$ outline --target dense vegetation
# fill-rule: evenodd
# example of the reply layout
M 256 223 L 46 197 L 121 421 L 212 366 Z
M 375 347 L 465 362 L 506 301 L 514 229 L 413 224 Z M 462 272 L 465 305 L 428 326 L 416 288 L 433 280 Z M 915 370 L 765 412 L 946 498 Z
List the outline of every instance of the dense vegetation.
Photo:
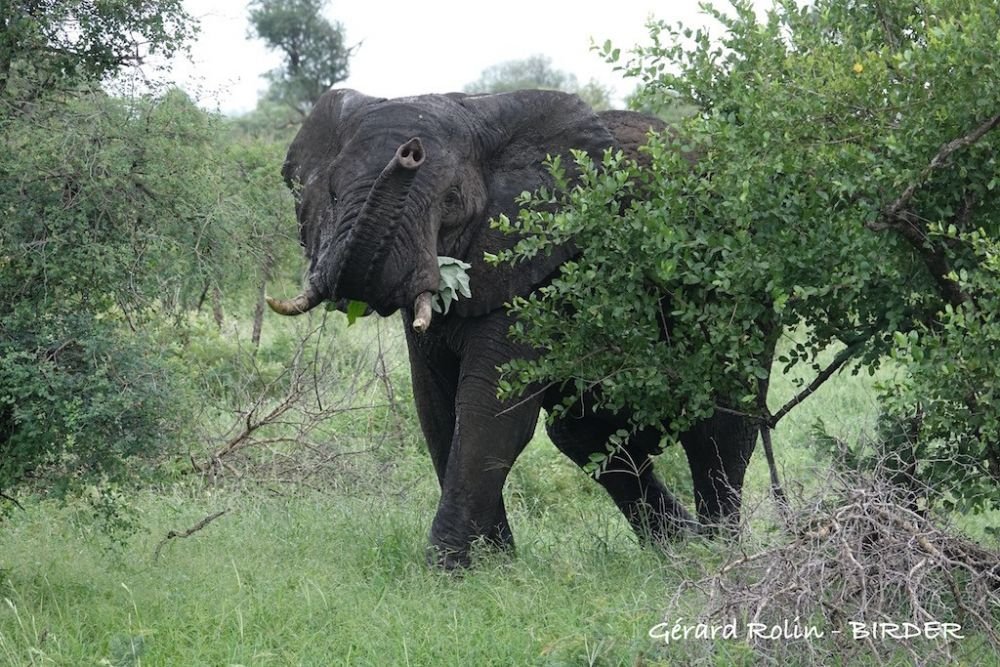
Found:
M 783 1 L 759 20 L 749 2 L 733 2 L 733 12 L 712 11 L 726 32 L 720 37 L 654 22 L 649 45 L 626 56 L 605 44 L 605 57 L 644 82 L 642 93 L 655 108 L 676 99 L 698 110 L 675 130 L 649 143 L 646 168 L 609 153 L 599 165 L 578 159 L 584 187 L 567 189 L 565 164 L 551 164 L 560 188 L 523 199 L 533 209 L 500 225 L 530 236 L 507 260 L 542 252 L 572 236 L 584 251 L 549 288 L 515 305 L 523 320 L 516 335 L 548 352 L 542 360 L 510 368 L 515 388 L 572 377 L 579 388 L 598 387 L 605 405 L 634 407 L 639 425 L 679 415 L 666 431 L 671 438 L 712 409 L 738 409 L 771 426 L 786 412 L 767 400 L 770 374 L 813 364 L 817 383 L 849 362 L 855 373 L 892 364 L 902 372 L 881 387 L 883 454 L 895 458 L 890 466 L 938 489 L 929 500 L 963 508 L 1000 506 L 1000 416 L 994 399 L 1000 377 L 997 363 L 1000 209 L 996 128 L 1000 125 L 1000 81 L 994 60 L 1000 23 L 996 4 L 953 0 L 914 3 L 826 0 L 803 7 Z M 799 329 L 806 335 L 770 365 L 775 337 Z M 836 344 L 843 350 L 825 370 L 815 363 L 818 354 Z M 847 454 L 857 465 L 872 457 L 849 442 Z
M 287 138 L 273 132 L 254 131 L 200 110 L 183 92 L 165 87 L 123 97 L 107 92 L 143 83 L 127 79 L 131 65 L 151 55 L 171 55 L 195 30 L 179 3 L 63 3 L 58 13 L 30 3 L 4 4 L 3 79 L 0 95 L 0 206 L 4 222 L 0 232 L 0 490 L 9 499 L 22 484 L 38 484 L 62 497 L 68 491 L 95 489 L 101 504 L 118 495 L 116 485 L 143 469 L 133 459 L 153 461 L 188 439 L 208 381 L 201 374 L 215 369 L 196 360 L 201 313 L 210 307 L 220 327 L 227 309 L 247 310 L 262 302 L 263 282 L 279 276 L 297 254 L 292 206 L 276 172 Z

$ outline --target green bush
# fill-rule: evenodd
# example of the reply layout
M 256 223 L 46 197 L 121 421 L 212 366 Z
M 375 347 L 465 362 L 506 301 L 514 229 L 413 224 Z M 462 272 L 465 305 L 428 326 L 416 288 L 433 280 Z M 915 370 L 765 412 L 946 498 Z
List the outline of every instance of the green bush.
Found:
M 653 109 L 668 103 L 691 104 L 698 111 L 646 146 L 647 168 L 610 153 L 597 164 L 578 154 L 575 166 L 551 163 L 556 189 L 523 196 L 520 217 L 497 224 L 525 238 L 500 260 L 519 261 L 573 238 L 582 252 L 546 289 L 512 304 L 520 318 L 513 335 L 547 352 L 539 360 L 510 364 L 503 388 L 509 392 L 570 377 L 578 389 L 595 388 L 608 409 L 630 407 L 639 423 L 654 424 L 668 416 L 672 434 L 719 407 L 743 411 L 771 425 L 786 412 L 767 404 L 772 336 L 801 328 L 806 337 L 779 354 L 777 371 L 806 366 L 819 383 L 848 361 L 873 374 L 885 359 L 895 359 L 907 376 L 883 388 L 883 409 L 896 420 L 915 420 L 912 443 L 920 455 L 919 474 L 966 507 L 1000 503 L 1000 415 L 997 408 L 998 272 L 1000 181 L 996 176 L 1000 97 L 995 57 L 1000 21 L 995 5 L 964 0 L 870 2 L 866 0 L 779 1 L 760 18 L 751 2 L 734 0 L 731 11 L 706 9 L 725 29 L 721 36 L 655 21 L 650 24 L 650 43 L 624 57 L 607 43 L 604 56 L 644 83 L 635 103 Z M 832 346 L 842 351 L 826 370 L 816 360 Z
M 0 335 L 0 452 L 0 491 L 8 493 L 29 481 L 57 496 L 126 477 L 125 467 L 140 457 L 149 457 L 162 452 L 180 430 L 186 406 L 178 402 L 171 377 L 138 337 L 123 335 L 117 326 L 83 312 L 74 315 L 39 317 L 27 321 L 6 317 Z

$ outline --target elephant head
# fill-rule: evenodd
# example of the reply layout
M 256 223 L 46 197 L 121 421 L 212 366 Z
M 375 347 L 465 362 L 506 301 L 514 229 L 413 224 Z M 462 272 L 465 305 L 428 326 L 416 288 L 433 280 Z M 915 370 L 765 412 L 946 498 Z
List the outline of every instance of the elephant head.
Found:
M 503 214 L 516 215 L 515 197 L 549 182 L 543 162 L 547 155 L 566 155 L 576 147 L 596 156 L 616 142 L 606 127 L 588 106 L 575 96 L 553 91 L 532 91 L 476 96 L 453 94 L 379 100 L 345 88 L 327 92 L 308 116 L 289 149 L 282 176 L 295 195 L 301 243 L 310 262 L 305 291 L 290 300 L 268 299 L 273 310 L 288 315 L 303 313 L 325 301 L 362 300 L 383 316 L 408 307 L 416 311 L 415 328 L 422 331 L 430 322 L 430 295 L 439 288 L 438 256 L 450 256 L 468 261 L 472 298 L 460 300 L 453 307 L 459 316 L 481 315 L 501 307 L 515 295 L 528 293 L 573 252 L 570 247 L 525 265 L 496 267 L 485 264 L 483 256 L 512 246 L 517 240 L 489 227 L 489 220 Z

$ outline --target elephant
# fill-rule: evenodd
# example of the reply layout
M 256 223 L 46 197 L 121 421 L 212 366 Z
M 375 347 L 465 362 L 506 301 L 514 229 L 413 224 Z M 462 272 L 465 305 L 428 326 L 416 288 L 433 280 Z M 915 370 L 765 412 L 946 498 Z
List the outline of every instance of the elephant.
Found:
M 499 215 L 517 216 L 519 194 L 552 184 L 543 162 L 547 156 L 562 155 L 570 165 L 570 149 L 581 149 L 598 161 L 608 147 L 638 159 L 648 131 L 665 127 L 657 118 L 628 110 L 596 112 L 574 94 L 541 90 L 479 95 L 452 93 L 389 99 L 371 97 L 350 89 L 333 89 L 324 94 L 305 119 L 288 150 L 281 174 L 294 194 L 300 241 L 309 262 L 303 291 L 292 299 L 267 298 L 272 309 L 283 315 L 298 315 L 328 301 L 342 308 L 349 301 L 362 301 L 381 316 L 402 312 L 416 409 L 442 492 L 429 534 L 429 561 L 446 569 L 468 567 L 472 543 L 480 541 L 501 550 L 514 548 L 502 491 L 511 466 L 533 435 L 540 412 L 562 402 L 568 390 L 555 385 L 516 401 L 498 399 L 499 366 L 515 358 L 532 358 L 538 352 L 507 337 L 514 318 L 504 304 L 545 284 L 579 251 L 570 243 L 519 265 L 486 263 L 484 255 L 512 247 L 517 239 L 489 225 Z M 758 435 L 758 423 L 733 411 L 718 411 L 679 437 L 692 472 L 697 520 L 655 475 L 649 458 L 659 451 L 660 433 L 652 428 L 638 432 L 608 462 L 608 470 L 596 477 L 643 541 L 657 542 L 710 525 L 731 525 L 738 519 L 744 474 Z M 546 426 L 552 443 L 581 468 L 628 422 L 628 415 L 598 410 L 592 397 L 583 397 L 569 414 Z M 439 256 L 467 261 L 472 297 L 455 300 L 447 314 L 433 313 L 430 300 L 440 286 Z

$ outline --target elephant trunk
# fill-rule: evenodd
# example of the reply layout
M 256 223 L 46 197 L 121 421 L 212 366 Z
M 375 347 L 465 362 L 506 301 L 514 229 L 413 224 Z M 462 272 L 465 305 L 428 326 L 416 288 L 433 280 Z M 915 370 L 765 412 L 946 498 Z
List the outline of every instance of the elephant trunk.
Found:
M 378 306 L 378 297 L 386 295 L 380 293 L 393 286 L 379 283 L 386 257 L 396 239 L 401 223 L 405 217 L 404 207 L 417 171 L 424 162 L 426 155 L 420 138 L 412 138 L 400 146 L 371 188 L 347 240 L 344 254 L 335 283 L 337 297 L 373 302 Z

